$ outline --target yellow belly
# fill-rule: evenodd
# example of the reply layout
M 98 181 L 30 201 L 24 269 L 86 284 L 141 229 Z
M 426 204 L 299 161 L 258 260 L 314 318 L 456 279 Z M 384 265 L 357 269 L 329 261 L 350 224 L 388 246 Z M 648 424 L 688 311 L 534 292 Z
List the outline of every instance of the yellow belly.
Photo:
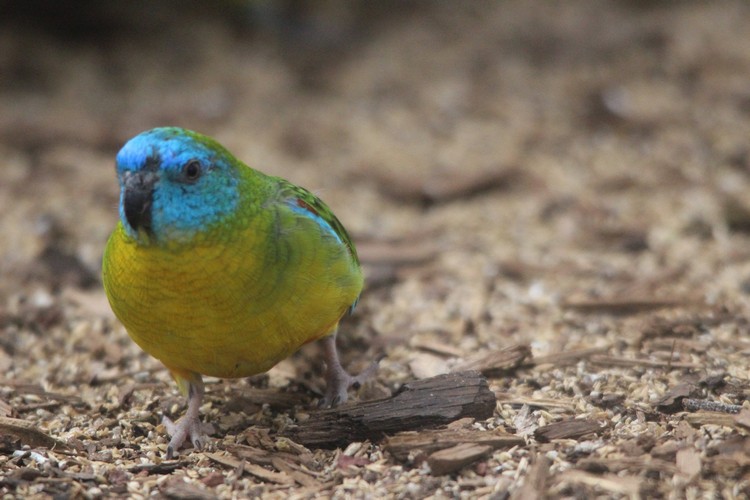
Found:
M 342 248 L 309 240 L 314 235 L 301 232 L 282 235 L 284 239 L 270 243 L 259 241 L 256 234 L 248 232 L 231 241 L 173 249 L 135 244 L 119 225 L 110 238 L 104 255 L 103 274 L 104 284 L 111 306 L 131 337 L 139 346 L 173 370 L 227 378 L 248 376 L 265 371 L 294 352 L 302 345 L 332 332 L 343 314 L 356 299 L 362 287 L 362 275 L 357 265 L 352 263 Z

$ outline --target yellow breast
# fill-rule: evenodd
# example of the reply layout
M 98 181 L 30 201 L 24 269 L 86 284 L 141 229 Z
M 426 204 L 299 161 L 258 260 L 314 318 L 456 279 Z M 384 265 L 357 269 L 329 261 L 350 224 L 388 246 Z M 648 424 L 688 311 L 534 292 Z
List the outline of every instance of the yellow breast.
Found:
M 330 333 L 346 310 L 360 293 L 363 280 L 358 265 L 351 260 L 343 246 L 327 240 L 310 226 L 314 221 L 299 220 L 288 230 L 274 232 L 258 225 L 246 228 L 221 241 L 167 248 L 157 245 L 141 245 L 128 236 L 120 223 L 110 238 L 104 254 L 103 273 L 104 285 L 112 308 L 136 343 L 171 369 L 227 378 L 247 376 L 265 371 L 306 343 Z

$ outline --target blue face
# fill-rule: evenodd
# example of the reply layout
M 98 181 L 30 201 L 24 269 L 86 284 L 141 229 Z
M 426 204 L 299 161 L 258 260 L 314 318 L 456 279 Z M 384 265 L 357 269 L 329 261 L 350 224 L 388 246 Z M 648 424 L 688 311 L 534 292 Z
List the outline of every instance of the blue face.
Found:
M 189 242 L 197 233 L 207 230 L 233 213 L 239 202 L 237 162 L 224 148 L 211 139 L 180 128 L 169 127 L 153 129 L 142 133 L 128 141 L 118 153 L 116 161 L 117 173 L 121 188 L 120 205 L 120 217 L 127 234 L 139 240 L 145 232 L 149 240 L 154 239 L 159 242 Z

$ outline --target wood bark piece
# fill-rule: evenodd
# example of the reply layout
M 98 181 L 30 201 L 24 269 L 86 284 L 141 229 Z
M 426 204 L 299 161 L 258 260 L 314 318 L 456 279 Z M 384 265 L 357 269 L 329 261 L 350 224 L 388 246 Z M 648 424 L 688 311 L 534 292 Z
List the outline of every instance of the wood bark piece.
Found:
M 599 300 L 572 300 L 561 303 L 561 308 L 573 310 L 583 313 L 597 313 L 619 315 L 626 315 L 637 314 L 662 309 L 679 307 L 687 305 L 687 301 L 654 299 L 603 299 Z
M 646 359 L 632 359 L 613 356 L 596 355 L 589 358 L 590 362 L 598 365 L 626 367 L 648 367 L 674 369 L 697 369 L 703 367 L 699 364 L 695 363 L 672 361 L 670 360 L 666 361 Z
M 519 396 L 498 391 L 495 393 L 498 400 L 501 404 L 521 406 L 527 405 L 533 408 L 556 409 L 563 410 L 570 413 L 575 413 L 575 404 L 569 400 L 565 400 L 548 398 L 536 398 Z
M 398 460 L 402 461 L 407 460 L 411 453 L 431 454 L 439 450 L 465 443 L 488 446 L 493 449 L 508 448 L 524 444 L 524 439 L 520 436 L 509 434 L 501 430 L 481 431 L 469 428 L 448 428 L 444 429 L 427 430 L 419 432 L 412 431 L 400 433 L 388 438 L 385 444 L 386 450 Z
M 258 465 L 238 460 L 230 455 L 218 453 L 206 453 L 207 457 L 220 464 L 237 470 L 241 467 L 242 471 L 254 476 L 262 480 L 284 485 L 288 485 L 294 483 L 294 479 L 286 474 L 272 471 Z
M 529 345 L 515 345 L 500 350 L 473 356 L 458 364 L 452 371 L 457 372 L 472 370 L 477 370 L 487 376 L 499 375 L 517 367 L 528 358 L 531 358 L 531 350 Z
M 672 414 L 683 410 L 683 400 L 696 393 L 696 387 L 690 383 L 684 382 L 675 386 L 665 393 L 654 405 L 659 412 Z
M 67 444 L 52 437 L 39 430 L 34 423 L 19 419 L 7 417 L 0 417 L 0 436 L 8 436 L 20 440 L 21 444 L 29 446 L 33 448 L 66 449 L 68 448 Z
M 581 419 L 570 419 L 549 424 L 543 427 L 538 428 L 534 433 L 535 438 L 541 442 L 545 442 L 557 439 L 577 439 L 589 434 L 598 434 L 608 427 L 601 425 L 597 420 Z
M 677 473 L 678 469 L 674 462 L 674 455 L 671 461 L 653 457 L 649 454 L 644 454 L 640 456 L 630 457 L 608 458 L 590 457 L 579 460 L 576 465 L 578 469 L 591 472 L 595 471 L 600 473 L 604 472 L 618 473 L 625 471 L 635 473 L 640 473 L 648 471 L 653 471 L 670 475 Z
M 561 352 L 557 352 L 547 355 L 533 358 L 527 361 L 527 364 L 538 366 L 548 364 L 558 367 L 563 365 L 577 362 L 581 359 L 588 358 L 593 355 L 602 353 L 608 351 L 611 347 L 611 345 L 605 345 L 603 346 L 588 348 L 584 348 Z
M 491 446 L 472 443 L 461 443 L 452 447 L 443 449 L 432 453 L 427 459 L 432 475 L 443 475 L 458 471 L 464 467 L 473 463 L 489 454 L 492 450 Z
M 692 447 L 686 447 L 677 451 L 676 456 L 676 461 L 677 467 L 683 475 L 689 478 L 692 478 L 698 475 L 701 471 L 702 465 L 699 451 Z
M 353 441 L 380 440 L 384 435 L 407 430 L 422 429 L 444 425 L 460 418 L 467 417 L 483 420 L 491 417 L 495 410 L 496 402 L 494 393 L 489 389 L 486 378 L 476 371 L 440 375 L 432 378 L 407 383 L 393 397 L 382 400 L 370 401 L 314 412 L 309 419 L 287 433 L 291 438 L 305 446 L 327 448 L 342 447 Z
M 534 500 L 546 498 L 550 473 L 551 460 L 544 454 L 537 453 L 534 457 L 533 463 L 526 476 L 520 489 L 516 490 L 511 497 L 512 500 Z
M 642 484 L 642 479 L 635 475 L 629 476 L 620 476 L 612 474 L 592 474 L 573 469 L 570 469 L 556 476 L 557 483 L 577 483 L 592 488 L 605 491 L 605 496 L 610 496 L 619 495 L 631 498 L 637 498 Z
M 235 395 L 225 403 L 223 409 L 225 412 L 234 411 L 247 411 L 247 408 L 259 408 L 266 404 L 273 408 L 282 410 L 291 408 L 304 402 L 304 397 L 299 394 L 284 392 L 274 389 L 261 389 L 250 387 L 244 387 L 241 392 Z
M 427 181 L 422 177 L 411 176 L 407 175 L 401 176 L 394 182 L 393 176 L 382 173 L 378 170 L 368 171 L 368 176 L 374 179 L 385 195 L 397 200 L 407 202 L 416 202 L 428 205 L 448 202 L 456 199 L 467 198 L 494 190 L 505 189 L 513 183 L 521 181 L 523 174 L 520 169 L 510 166 L 497 166 L 486 170 L 474 171 L 461 170 L 454 172 L 448 172 Z
M 724 426 L 733 428 L 739 425 L 737 419 L 737 415 L 723 413 L 707 412 L 702 412 L 690 413 L 684 416 L 684 421 L 691 425 L 691 426 L 700 427 L 704 425 L 711 425 Z

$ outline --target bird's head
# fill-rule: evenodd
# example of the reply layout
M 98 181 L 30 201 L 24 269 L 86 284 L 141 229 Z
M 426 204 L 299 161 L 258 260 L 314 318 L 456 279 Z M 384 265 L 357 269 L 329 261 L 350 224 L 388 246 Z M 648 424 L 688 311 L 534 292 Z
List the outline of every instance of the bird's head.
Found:
M 129 140 L 117 154 L 116 167 L 121 190 L 119 208 L 121 221 L 127 234 L 142 244 L 188 243 L 198 235 L 210 230 L 233 213 L 239 202 L 239 162 L 224 148 L 214 140 L 191 131 L 174 127 L 164 127 L 146 131 Z

